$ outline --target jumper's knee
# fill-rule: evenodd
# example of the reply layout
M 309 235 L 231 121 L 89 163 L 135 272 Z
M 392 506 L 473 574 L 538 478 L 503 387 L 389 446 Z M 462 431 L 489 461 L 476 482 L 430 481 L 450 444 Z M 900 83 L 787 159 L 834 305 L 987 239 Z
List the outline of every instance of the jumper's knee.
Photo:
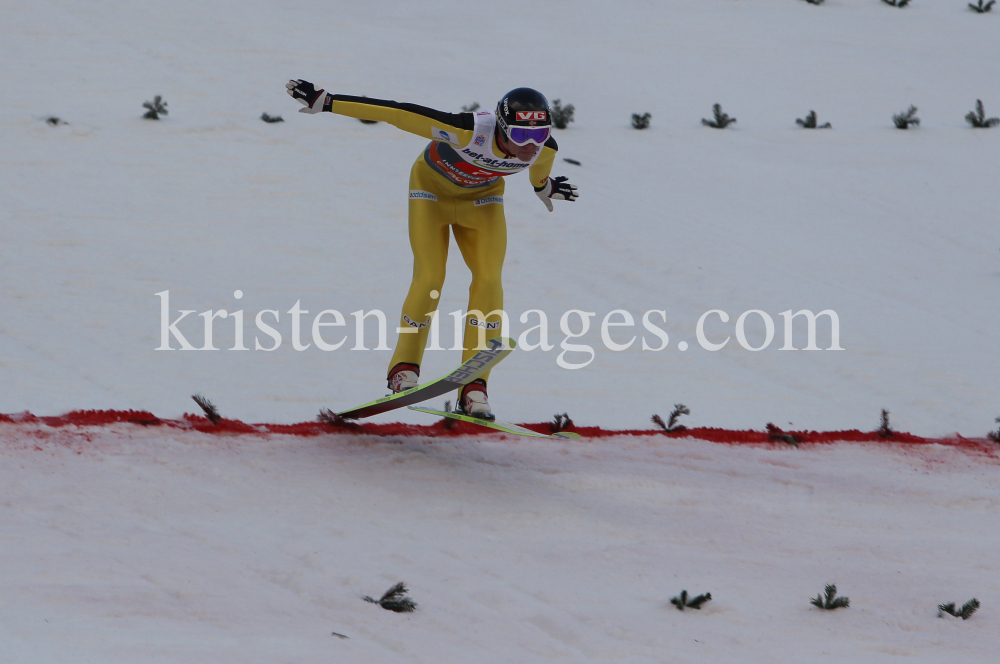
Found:
M 413 294 L 419 294 L 425 296 L 433 291 L 440 293 L 443 287 L 445 276 L 444 271 L 420 273 L 415 274 L 411 283 L 410 292 Z
M 473 278 L 470 288 L 470 297 L 474 298 L 483 297 L 491 299 L 498 299 L 502 301 L 503 295 L 502 283 L 499 276 L 493 277 L 485 277 L 479 276 Z

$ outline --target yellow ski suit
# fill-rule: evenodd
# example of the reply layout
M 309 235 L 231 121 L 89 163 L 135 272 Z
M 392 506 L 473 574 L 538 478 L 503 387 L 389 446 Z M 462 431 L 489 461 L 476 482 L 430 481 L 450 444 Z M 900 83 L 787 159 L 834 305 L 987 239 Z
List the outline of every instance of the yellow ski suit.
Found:
M 533 187 L 539 188 L 546 183 L 559 147 L 551 136 L 533 162 L 520 162 L 504 152 L 497 142 L 495 134 L 481 134 L 484 111 L 453 114 L 406 103 L 340 95 L 332 95 L 331 111 L 349 117 L 386 122 L 406 131 L 432 140 L 414 163 L 410 173 L 409 236 L 414 258 L 412 282 L 402 309 L 399 326 L 402 332 L 388 369 L 402 362 L 420 366 L 433 314 L 436 310 L 444 280 L 451 230 L 472 276 L 463 344 L 463 362 L 475 354 L 484 327 L 488 339 L 499 335 L 503 297 L 501 277 L 507 242 L 506 225 L 503 208 L 504 176 L 528 169 Z M 473 165 L 457 152 L 464 147 L 482 151 Z

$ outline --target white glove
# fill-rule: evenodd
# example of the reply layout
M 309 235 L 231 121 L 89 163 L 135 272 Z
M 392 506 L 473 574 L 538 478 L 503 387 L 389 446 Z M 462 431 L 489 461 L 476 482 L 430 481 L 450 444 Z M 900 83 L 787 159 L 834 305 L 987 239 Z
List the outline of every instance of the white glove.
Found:
M 554 199 L 559 200 L 574 201 L 578 198 L 577 187 L 566 182 L 568 178 L 564 176 L 560 176 L 553 179 L 548 177 L 546 181 L 541 187 L 534 188 L 536 194 L 542 201 L 551 213 L 554 209 L 551 201 Z

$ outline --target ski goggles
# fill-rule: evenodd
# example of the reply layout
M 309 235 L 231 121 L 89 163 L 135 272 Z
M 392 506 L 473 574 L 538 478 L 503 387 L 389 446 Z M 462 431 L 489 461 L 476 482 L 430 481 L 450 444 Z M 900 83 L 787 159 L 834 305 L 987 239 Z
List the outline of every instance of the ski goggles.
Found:
M 513 143 L 519 146 L 523 146 L 529 143 L 533 143 L 539 146 L 543 146 L 549 136 L 550 131 L 550 127 L 546 126 L 540 127 L 527 127 L 514 125 L 508 127 L 507 137 Z

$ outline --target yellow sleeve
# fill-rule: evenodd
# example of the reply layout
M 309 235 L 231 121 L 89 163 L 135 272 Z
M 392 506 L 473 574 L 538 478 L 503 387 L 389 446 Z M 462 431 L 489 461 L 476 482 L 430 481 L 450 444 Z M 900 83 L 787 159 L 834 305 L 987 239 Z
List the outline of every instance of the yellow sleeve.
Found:
M 554 139 L 550 137 L 543 148 L 541 153 L 537 159 L 529 169 L 529 176 L 532 186 L 536 189 L 541 188 L 545 183 L 551 172 L 554 162 L 558 147 Z
M 451 132 L 457 135 L 457 142 L 464 145 L 471 141 L 474 128 L 474 116 L 473 112 L 457 113 L 443 112 L 413 104 L 343 95 L 332 95 L 331 112 L 355 118 L 385 122 L 410 133 L 432 140 L 440 137 L 437 131 Z
M 475 124 L 475 117 L 473 112 L 448 113 L 413 104 L 344 95 L 331 95 L 331 112 L 353 118 L 385 122 L 403 130 L 430 140 L 440 140 L 440 131 L 454 133 L 454 143 L 465 145 L 471 142 Z M 538 158 L 529 170 L 529 178 L 534 188 L 539 188 L 544 185 L 552 169 L 558 147 L 555 139 L 550 136 Z

